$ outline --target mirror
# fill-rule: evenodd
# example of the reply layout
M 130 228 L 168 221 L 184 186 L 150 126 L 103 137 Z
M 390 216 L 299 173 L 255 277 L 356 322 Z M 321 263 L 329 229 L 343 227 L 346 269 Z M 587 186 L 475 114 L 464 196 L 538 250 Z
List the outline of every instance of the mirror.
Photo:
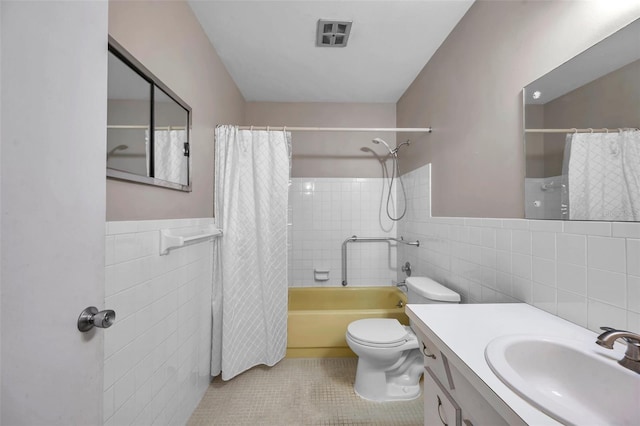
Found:
M 523 88 L 524 108 L 524 125 L 526 164 L 525 189 L 525 218 L 533 219 L 627 221 L 640 221 L 640 105 L 640 19 L 629 25 Z
M 191 191 L 190 176 L 190 150 L 189 139 L 191 108 L 154 76 L 114 40 L 109 38 L 108 71 L 107 146 L 106 158 L 107 162 L 107 177 L 186 191 Z
M 116 57 L 113 53 L 109 52 L 108 65 L 107 162 L 107 168 L 123 171 L 142 176 L 149 176 L 148 163 L 146 155 L 147 145 L 146 129 L 150 127 L 151 119 L 149 112 L 152 84 Z

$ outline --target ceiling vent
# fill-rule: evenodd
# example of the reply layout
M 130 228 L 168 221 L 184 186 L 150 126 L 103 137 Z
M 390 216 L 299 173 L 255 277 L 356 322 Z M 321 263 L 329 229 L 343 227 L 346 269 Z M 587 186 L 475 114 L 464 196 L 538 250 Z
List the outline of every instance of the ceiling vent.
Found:
M 319 47 L 345 47 L 347 43 L 352 25 L 352 21 L 341 21 L 325 20 L 319 19 L 317 26 L 317 40 L 316 45 Z

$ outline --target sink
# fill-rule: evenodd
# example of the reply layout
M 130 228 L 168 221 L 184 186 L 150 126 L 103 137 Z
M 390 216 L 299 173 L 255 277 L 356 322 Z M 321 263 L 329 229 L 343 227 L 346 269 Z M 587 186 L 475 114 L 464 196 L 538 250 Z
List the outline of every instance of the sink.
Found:
M 638 425 L 640 421 L 640 375 L 617 364 L 624 354 L 624 345 L 617 343 L 613 350 L 604 349 L 593 343 L 552 337 L 523 335 L 509 335 L 492 340 L 485 348 L 485 358 L 493 372 L 510 388 L 530 403 L 553 418 L 564 424 L 584 425 L 605 424 L 628 425 Z

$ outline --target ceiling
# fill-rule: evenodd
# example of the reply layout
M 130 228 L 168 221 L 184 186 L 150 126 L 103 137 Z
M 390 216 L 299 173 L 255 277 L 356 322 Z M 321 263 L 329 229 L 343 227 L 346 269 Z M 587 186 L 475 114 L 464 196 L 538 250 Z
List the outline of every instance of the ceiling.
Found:
M 316 1 L 299 0 L 277 1 L 227 1 L 189 0 L 189 4 L 238 87 L 247 101 L 296 102 L 396 102 L 470 7 L 474 0 Z M 315 47 L 316 27 L 318 19 L 353 21 L 347 47 Z

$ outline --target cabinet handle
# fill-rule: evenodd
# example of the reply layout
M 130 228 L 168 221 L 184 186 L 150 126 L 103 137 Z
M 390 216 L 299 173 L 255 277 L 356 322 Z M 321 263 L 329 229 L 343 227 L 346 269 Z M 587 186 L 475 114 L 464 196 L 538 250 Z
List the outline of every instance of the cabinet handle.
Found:
M 436 359 L 436 355 L 434 354 L 429 353 L 425 344 L 423 342 L 423 349 L 422 351 L 425 356 L 434 359 Z
M 437 396 L 438 405 L 437 409 L 438 415 L 441 421 L 444 426 L 448 426 L 448 425 L 443 418 L 441 411 L 442 404 L 441 400 L 439 396 Z

